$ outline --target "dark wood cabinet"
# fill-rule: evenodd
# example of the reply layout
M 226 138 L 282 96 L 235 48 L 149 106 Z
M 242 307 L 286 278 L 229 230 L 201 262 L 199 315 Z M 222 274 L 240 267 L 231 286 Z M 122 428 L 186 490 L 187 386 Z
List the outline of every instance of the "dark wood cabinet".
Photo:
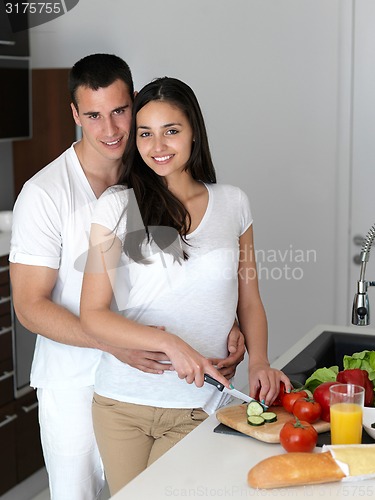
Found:
M 38 405 L 35 392 L 31 391 L 30 393 L 17 400 L 0 407 L 0 465 L 1 469 L 0 480 L 0 495 L 12 488 L 44 466 L 44 462 L 40 440 L 39 426 L 38 421 Z
M 13 403 L 0 407 L 0 465 L 1 469 L 0 480 L 0 496 L 17 484 L 17 453 L 15 444 L 16 440 L 16 424 L 17 416 L 14 403 Z
M 70 98 L 68 90 L 68 84 L 69 68 L 55 68 L 51 69 L 32 69 L 32 139 L 13 141 L 13 157 L 14 191 L 16 197 L 19 193 L 24 183 L 37 172 L 60 155 L 74 142 L 76 135 L 75 123 L 72 116 L 70 105 Z
M 13 332 L 11 309 L 9 268 L 7 256 L 1 256 L 0 261 L 0 471 L 0 496 L 4 493 L 25 479 L 44 466 L 44 462 L 40 440 L 40 433 L 38 419 L 38 404 L 35 391 L 31 389 L 28 393 L 15 400 L 12 330 Z

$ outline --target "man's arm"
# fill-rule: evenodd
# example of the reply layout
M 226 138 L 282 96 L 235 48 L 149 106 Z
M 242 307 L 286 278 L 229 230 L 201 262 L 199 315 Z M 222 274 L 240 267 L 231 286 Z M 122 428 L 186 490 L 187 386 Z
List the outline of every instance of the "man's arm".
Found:
M 10 263 L 10 273 L 12 288 L 13 305 L 19 321 L 30 331 L 60 343 L 80 347 L 94 348 L 109 352 L 122 361 L 136 368 L 149 373 L 161 373 L 169 367 L 157 362 L 168 359 L 164 353 L 156 353 L 134 350 L 115 349 L 98 342 L 83 331 L 78 317 L 62 306 L 55 303 L 51 300 L 51 295 L 57 279 L 58 271 L 49 267 L 27 265 L 15 263 Z

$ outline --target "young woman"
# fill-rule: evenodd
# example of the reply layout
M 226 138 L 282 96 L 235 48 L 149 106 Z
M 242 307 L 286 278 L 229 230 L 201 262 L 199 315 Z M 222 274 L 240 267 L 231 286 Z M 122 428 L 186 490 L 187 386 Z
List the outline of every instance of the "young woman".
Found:
M 218 358 L 226 354 L 227 333 L 237 315 L 249 354 L 249 379 L 251 396 L 260 388 L 260 398 L 269 405 L 277 395 L 281 381 L 290 389 L 290 382 L 283 373 L 270 367 L 267 355 L 267 322 L 258 287 L 253 246 L 252 219 L 246 195 L 237 187 L 217 184 L 202 113 L 194 93 L 188 85 L 176 79 L 165 77 L 151 82 L 140 91 L 135 100 L 130 131 L 119 185 L 109 189 L 98 201 L 91 230 L 91 245 L 85 273 L 81 301 L 81 321 L 87 333 L 113 346 L 133 349 L 158 350 L 168 355 L 172 369 L 161 376 L 140 372 L 104 352 L 97 372 L 93 410 L 95 432 L 112 495 L 145 468 L 226 401 L 222 394 L 203 380 L 205 372 L 228 386 L 228 381 L 217 371 L 208 358 Z

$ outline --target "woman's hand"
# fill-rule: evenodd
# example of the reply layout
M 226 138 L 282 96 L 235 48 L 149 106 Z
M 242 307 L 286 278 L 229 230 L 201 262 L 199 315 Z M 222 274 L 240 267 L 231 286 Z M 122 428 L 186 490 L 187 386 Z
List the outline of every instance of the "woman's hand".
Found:
M 170 359 L 172 364 L 180 379 L 185 379 L 188 384 L 194 383 L 198 387 L 202 387 L 204 383 L 204 374 L 207 374 L 214 378 L 229 388 L 229 381 L 212 365 L 211 361 L 206 358 L 177 336 L 170 334 L 170 337 L 164 350 Z
M 281 371 L 270 367 L 269 364 L 263 363 L 253 363 L 249 369 L 249 388 L 250 396 L 255 397 L 257 396 L 261 402 L 264 402 L 267 406 L 271 405 L 278 395 L 280 390 L 280 382 L 284 383 L 286 392 L 290 392 L 293 387 L 288 377 Z

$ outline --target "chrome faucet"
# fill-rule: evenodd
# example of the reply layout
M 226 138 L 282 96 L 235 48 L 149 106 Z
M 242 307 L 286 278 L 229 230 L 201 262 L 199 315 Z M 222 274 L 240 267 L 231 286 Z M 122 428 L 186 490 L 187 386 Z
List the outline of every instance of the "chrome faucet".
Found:
M 360 326 L 365 326 L 370 324 L 370 311 L 367 291 L 369 286 L 375 286 L 375 281 L 366 281 L 365 278 L 366 265 L 369 259 L 371 247 L 375 237 L 375 223 L 369 231 L 363 242 L 361 252 L 361 263 L 360 278 L 357 282 L 357 291 L 354 297 L 352 311 L 352 324 Z

